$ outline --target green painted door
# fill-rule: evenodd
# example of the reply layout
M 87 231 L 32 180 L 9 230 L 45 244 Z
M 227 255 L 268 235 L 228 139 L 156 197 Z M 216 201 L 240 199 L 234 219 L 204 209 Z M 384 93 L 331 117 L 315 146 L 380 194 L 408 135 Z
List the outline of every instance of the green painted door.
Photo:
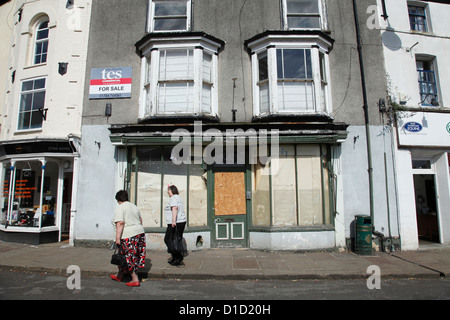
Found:
M 214 170 L 214 181 L 213 208 L 212 212 L 214 221 L 212 245 L 215 247 L 247 247 L 247 212 L 246 185 L 245 170 Z

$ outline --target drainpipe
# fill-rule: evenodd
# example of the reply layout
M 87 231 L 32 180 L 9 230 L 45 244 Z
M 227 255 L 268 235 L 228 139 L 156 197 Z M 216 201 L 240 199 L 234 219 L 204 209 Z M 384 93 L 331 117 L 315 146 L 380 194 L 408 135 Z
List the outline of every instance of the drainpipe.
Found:
M 356 32 L 357 48 L 359 59 L 360 70 L 362 90 L 363 100 L 363 107 L 365 123 L 366 133 L 366 140 L 367 150 L 368 166 L 369 188 L 369 192 L 370 214 L 372 222 L 372 229 L 374 232 L 374 215 L 373 192 L 373 178 L 372 157 L 371 150 L 370 131 L 369 122 L 368 107 L 366 86 L 365 79 L 364 67 L 362 51 L 362 46 L 360 36 L 360 32 L 356 0 L 353 0 L 353 7 L 355 24 Z

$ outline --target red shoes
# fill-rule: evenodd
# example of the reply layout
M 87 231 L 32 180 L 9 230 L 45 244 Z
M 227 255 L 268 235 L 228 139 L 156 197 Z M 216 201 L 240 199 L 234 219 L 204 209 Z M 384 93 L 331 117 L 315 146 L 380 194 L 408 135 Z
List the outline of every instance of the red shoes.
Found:
M 130 287 L 138 287 L 140 286 L 140 282 L 139 281 L 133 282 L 131 281 L 125 284 Z M 122 282 L 122 278 L 120 278 L 113 274 L 114 275 L 110 275 L 110 278 L 113 280 L 120 282 Z
M 110 275 L 110 278 L 113 280 L 120 282 L 122 281 L 122 278 L 120 278 L 113 274 L 114 275 Z
M 127 286 L 132 287 L 138 287 L 140 286 L 140 282 L 138 281 L 134 282 L 130 282 L 126 283 Z

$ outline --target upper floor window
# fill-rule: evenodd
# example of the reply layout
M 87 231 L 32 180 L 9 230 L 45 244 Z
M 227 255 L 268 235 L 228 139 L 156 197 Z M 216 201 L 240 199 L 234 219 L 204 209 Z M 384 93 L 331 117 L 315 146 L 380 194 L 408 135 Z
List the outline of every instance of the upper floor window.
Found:
M 324 29 L 324 12 L 321 0 L 282 0 L 284 29 Z
M 426 12 L 426 8 L 421 6 L 409 5 L 408 6 L 408 10 L 411 30 L 416 31 L 427 32 L 428 30 Z
M 438 94 L 436 77 L 434 69 L 434 61 L 432 60 L 417 59 L 416 62 L 418 78 L 420 97 L 420 104 L 426 106 L 439 106 L 439 99 Z
M 42 127 L 43 116 L 45 103 L 46 83 L 46 78 L 40 78 L 38 79 L 28 80 L 22 82 L 21 95 L 19 110 L 18 121 L 18 130 L 22 130 L 37 129 Z
M 261 37 L 257 37 L 246 42 L 252 54 L 254 116 L 262 116 L 272 114 L 329 114 L 330 96 L 327 79 L 329 78 L 328 51 L 331 46 L 331 39 L 319 32 L 324 36 L 296 34 L 289 33 L 289 42 L 282 35 L 266 33 Z
M 34 62 L 34 64 L 38 64 L 47 62 L 47 57 L 49 37 L 49 21 L 45 20 L 47 21 L 40 22 L 38 25 L 36 32 L 35 39 Z
M 224 42 L 199 32 L 196 36 L 191 34 L 187 37 L 182 36 L 169 39 L 156 37 L 152 39 L 150 33 L 148 41 L 142 40 L 136 45 L 143 55 L 142 62 L 141 83 L 143 83 L 141 98 L 140 118 L 145 118 L 149 116 L 184 115 L 197 115 L 201 114 L 213 116 L 217 115 L 218 93 L 217 88 L 218 52 Z
M 191 4 L 191 0 L 151 0 L 149 7 L 150 12 L 149 17 L 150 17 L 149 21 L 148 32 L 160 32 L 183 31 L 190 31 Z

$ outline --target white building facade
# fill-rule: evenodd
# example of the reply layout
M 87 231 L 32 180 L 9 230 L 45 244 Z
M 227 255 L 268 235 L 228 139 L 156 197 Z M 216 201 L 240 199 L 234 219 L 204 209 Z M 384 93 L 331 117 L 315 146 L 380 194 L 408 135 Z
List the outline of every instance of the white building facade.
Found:
M 1 101 L 2 109 L 2 128 L 0 136 L 0 157 L 3 186 L 1 193 L 2 214 L 0 218 L 0 235 L 2 240 L 35 243 L 60 240 L 63 234 L 69 234 L 71 223 L 71 213 L 77 205 L 74 201 L 77 188 L 78 162 L 81 134 L 81 120 L 84 79 L 90 19 L 90 2 L 85 0 L 73 1 L 43 0 L 39 1 L 17 1 L 11 11 L 14 16 L 11 28 L 10 52 L 7 70 L 2 70 L 6 76 L 6 97 Z
M 384 113 L 386 123 L 391 122 L 394 147 L 394 158 L 396 177 L 395 197 L 398 204 L 398 219 L 402 250 L 416 250 L 420 246 L 430 242 L 448 244 L 450 240 L 450 190 L 449 167 L 450 137 L 450 93 L 447 89 L 450 85 L 450 22 L 448 18 L 450 14 L 450 5 L 436 1 L 378 0 L 379 24 L 382 34 L 386 72 L 388 80 L 388 99 Z

